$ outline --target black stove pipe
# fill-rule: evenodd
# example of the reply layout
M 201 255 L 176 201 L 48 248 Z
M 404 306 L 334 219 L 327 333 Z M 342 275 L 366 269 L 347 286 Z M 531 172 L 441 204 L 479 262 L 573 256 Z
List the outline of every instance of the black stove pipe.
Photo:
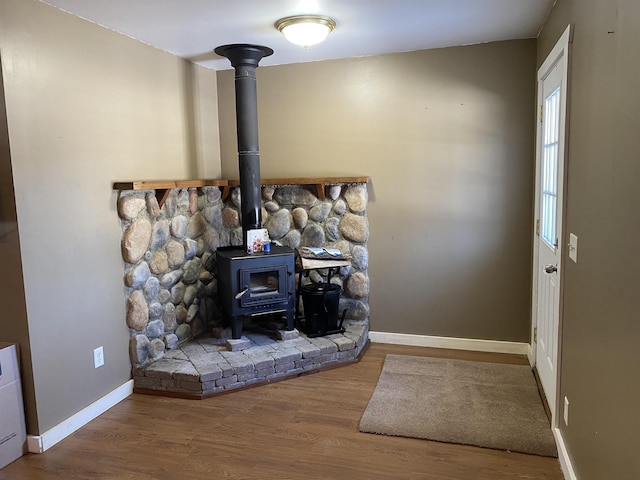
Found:
M 246 250 L 247 231 L 260 228 L 262 223 L 261 206 L 260 162 L 258 136 L 257 94 L 255 69 L 262 58 L 273 54 L 273 50 L 269 47 L 246 44 L 232 44 L 217 47 L 214 52 L 229 59 L 235 71 L 236 114 L 240 188 L 243 237 L 243 243 Z

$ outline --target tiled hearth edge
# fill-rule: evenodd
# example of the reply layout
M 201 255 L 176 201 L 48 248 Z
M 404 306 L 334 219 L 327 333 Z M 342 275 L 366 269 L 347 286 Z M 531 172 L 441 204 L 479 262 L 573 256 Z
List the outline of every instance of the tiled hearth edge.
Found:
M 134 392 L 139 393 L 169 395 L 195 399 L 206 398 L 238 389 L 262 385 L 352 363 L 358 360 L 368 343 L 368 323 L 364 321 L 345 321 L 345 332 L 322 337 L 308 338 L 303 333 L 288 340 L 271 340 L 262 333 L 243 332 L 252 343 L 250 348 L 240 351 L 226 351 L 218 338 L 202 337 L 186 342 L 145 368 L 133 368 Z
M 125 182 L 112 185 L 118 192 L 118 210 L 123 232 L 121 243 L 124 266 L 124 297 L 126 304 L 126 324 L 130 332 L 130 357 L 135 378 L 149 386 L 152 378 L 164 378 L 156 384 L 167 391 L 192 389 L 197 392 L 222 387 L 228 389 L 274 379 L 270 375 L 297 375 L 299 368 L 314 370 L 312 364 L 324 366 L 352 360 L 360 354 L 357 344 L 367 341 L 369 312 L 368 299 L 369 290 L 368 263 L 367 177 L 279 179 L 262 181 L 263 224 L 272 239 L 292 248 L 302 246 L 333 247 L 351 255 L 351 266 L 343 268 L 330 280 L 344 287 L 339 309 L 347 311 L 345 322 L 364 324 L 364 340 L 354 338 L 353 356 L 344 348 L 331 353 L 332 358 L 316 355 L 313 348 L 292 365 L 285 365 L 280 358 L 273 368 L 279 370 L 265 375 L 257 371 L 253 379 L 246 364 L 240 375 L 240 386 L 230 380 L 228 367 L 220 378 L 204 377 L 204 390 L 198 386 L 178 383 L 193 381 L 196 375 L 183 363 L 186 372 L 171 371 L 170 375 L 158 369 L 157 377 L 140 374 L 162 360 L 173 361 L 192 351 L 191 342 L 208 333 L 221 323 L 220 310 L 217 304 L 217 281 L 212 274 L 214 254 L 220 246 L 241 245 L 240 190 L 234 181 L 219 180 L 160 182 Z M 313 271 L 302 283 L 324 281 L 319 272 Z M 252 344 L 248 352 L 240 354 L 247 358 L 256 346 Z M 298 341 L 304 345 L 304 335 Z M 239 358 L 238 352 L 228 352 Z

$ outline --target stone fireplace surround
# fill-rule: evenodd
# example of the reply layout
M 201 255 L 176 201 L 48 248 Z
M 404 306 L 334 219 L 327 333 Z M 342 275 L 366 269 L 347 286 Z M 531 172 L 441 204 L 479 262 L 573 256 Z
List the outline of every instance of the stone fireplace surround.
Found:
M 220 310 L 217 304 L 217 282 L 213 274 L 214 253 L 218 247 L 243 244 L 240 214 L 240 190 L 234 181 L 137 182 L 115 183 L 113 188 L 119 191 L 117 208 L 123 232 L 121 242 L 124 270 L 126 322 L 130 332 L 130 356 L 136 390 L 193 397 L 202 397 L 241 387 L 264 383 L 354 361 L 358 358 L 368 340 L 369 293 L 368 262 L 367 177 L 343 177 L 314 183 L 314 179 L 282 179 L 262 182 L 262 217 L 271 239 L 293 248 L 301 246 L 334 247 L 351 256 L 351 267 L 344 267 L 330 281 L 344 287 L 339 310 L 347 310 L 344 333 L 308 339 L 303 333 L 279 330 L 273 323 L 244 322 L 242 351 L 230 345 L 230 330 L 222 328 Z M 302 284 L 323 281 L 324 270 L 311 272 Z

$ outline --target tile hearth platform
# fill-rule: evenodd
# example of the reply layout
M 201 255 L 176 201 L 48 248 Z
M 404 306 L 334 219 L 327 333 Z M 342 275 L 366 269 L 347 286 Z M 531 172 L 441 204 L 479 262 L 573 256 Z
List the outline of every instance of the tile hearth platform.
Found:
M 261 385 L 357 361 L 368 341 L 368 321 L 344 320 L 345 333 L 309 338 L 302 332 L 297 335 L 287 335 L 280 341 L 274 332 L 255 324 L 244 325 L 243 340 L 249 341 L 249 347 L 240 351 L 228 351 L 227 340 L 207 335 L 182 343 L 176 349 L 166 352 L 163 358 L 142 367 L 133 367 L 134 392 L 194 398 L 205 398 L 239 388 Z

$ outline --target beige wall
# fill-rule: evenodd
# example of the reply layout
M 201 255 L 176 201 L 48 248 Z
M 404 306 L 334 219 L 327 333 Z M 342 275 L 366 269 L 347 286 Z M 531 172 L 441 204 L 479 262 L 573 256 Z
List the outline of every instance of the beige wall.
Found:
M 353 59 L 257 68 L 258 102 L 262 177 L 371 175 L 369 211 L 370 229 L 371 329 L 379 331 L 528 342 L 530 301 L 532 200 L 534 135 L 535 40 L 526 40 Z M 237 178 L 233 71 L 218 72 L 222 172 L 225 177 Z
M 217 178 L 220 174 L 215 73 L 32 0 L 3 0 L 0 4 L 0 40 L 10 151 L 13 171 L 30 345 L 21 345 L 31 351 L 33 378 L 25 379 L 36 395 L 27 397 L 29 434 L 43 433 L 130 379 L 128 356 L 128 334 L 125 322 L 119 220 L 115 209 L 116 195 L 111 189 L 112 181 L 150 179 Z M 104 345 L 105 367 L 93 368 L 93 348 Z
M 578 264 L 565 260 L 565 284 L 560 398 L 568 397 L 570 404 L 568 428 L 560 419 L 560 426 L 578 478 L 582 480 L 610 479 L 623 480 L 640 478 L 640 457 L 637 452 L 640 441 L 640 353 L 640 304 L 639 287 L 640 257 L 637 252 L 640 235 L 640 87 L 640 3 L 636 0 L 559 0 L 541 34 L 538 51 L 538 65 L 542 62 L 569 23 L 574 24 L 571 82 L 566 235 L 573 233 L 578 236 Z

